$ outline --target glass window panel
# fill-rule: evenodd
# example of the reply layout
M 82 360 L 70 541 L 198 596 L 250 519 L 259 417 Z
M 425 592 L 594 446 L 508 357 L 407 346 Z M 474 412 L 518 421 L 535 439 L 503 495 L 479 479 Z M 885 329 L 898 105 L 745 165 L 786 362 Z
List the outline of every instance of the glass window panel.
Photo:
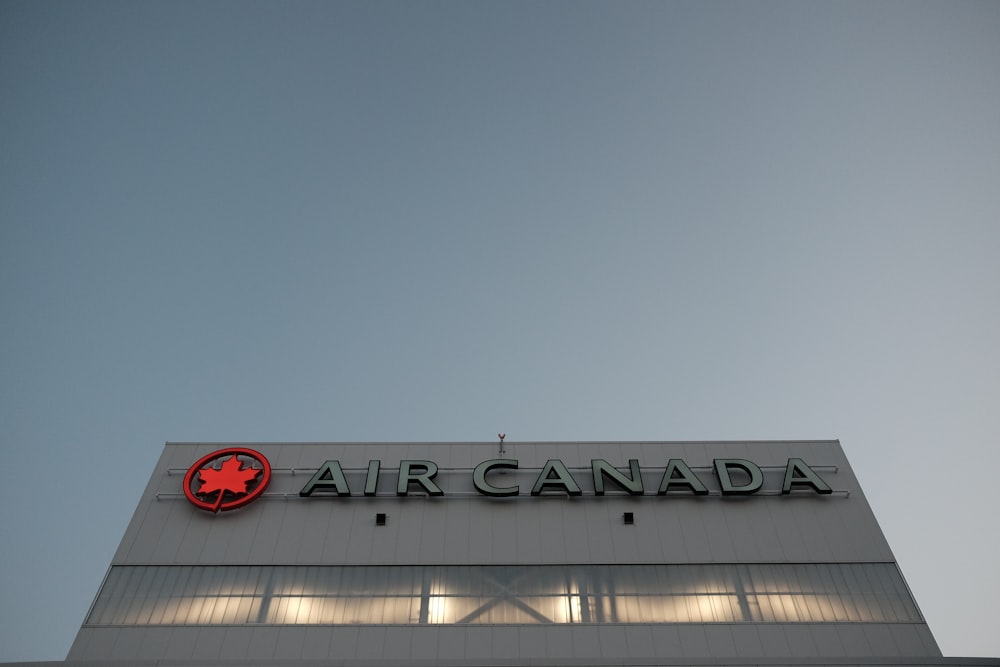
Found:
M 128 620 L 131 607 L 130 603 L 134 602 L 137 597 L 142 577 L 144 576 L 146 570 L 137 568 L 131 571 L 128 576 L 123 582 L 119 590 L 119 604 L 115 614 L 115 623 L 120 624 L 129 624 Z
M 807 600 L 800 595 L 784 594 L 772 596 L 772 600 L 780 603 L 783 618 L 777 620 L 788 622 L 816 622 Z
M 839 594 L 834 592 L 820 596 L 824 599 L 825 608 L 830 612 L 832 621 L 841 622 L 847 622 L 849 619 Z
M 764 565 L 760 567 L 765 573 L 766 591 L 770 593 L 777 593 L 786 594 L 790 592 L 787 576 L 774 565 Z
M 833 603 L 839 614 L 841 619 L 845 621 L 855 621 L 859 620 L 857 610 L 853 602 L 850 589 L 839 565 L 827 565 L 826 568 L 830 576 L 832 584 L 832 590 L 836 592 L 830 595 L 834 598 Z
M 213 612 L 218 599 L 218 595 L 207 595 L 203 596 L 198 596 L 192 610 L 197 609 L 197 612 L 193 614 L 192 622 L 199 624 L 211 624 Z
M 138 614 L 138 620 L 136 624 L 143 625 L 148 625 L 157 609 L 159 600 L 162 599 L 162 594 L 167 576 L 167 568 L 157 568 L 151 572 L 152 576 L 149 579 L 149 584 L 145 591 L 144 598 Z
M 795 602 L 800 614 L 801 619 L 806 622 L 821 622 L 828 619 L 824 619 L 822 609 L 815 595 L 800 595 L 794 595 Z
M 783 623 L 789 621 L 787 611 L 780 596 L 776 595 L 757 595 L 752 598 L 754 606 L 761 620 L 767 622 L 776 622 Z
M 88 623 L 103 624 L 108 623 L 114 612 L 114 607 L 121 601 L 121 596 L 116 592 L 123 576 L 128 576 L 122 568 L 112 568 L 105 580 L 102 589 L 95 602 L 87 620 Z
M 253 622 L 258 617 L 260 603 L 259 598 L 244 596 L 239 599 L 235 611 L 235 615 L 232 624 L 243 624 Z
M 139 576 L 132 579 L 134 586 L 132 589 L 134 603 L 129 606 L 125 615 L 124 624 L 129 625 L 145 624 L 143 616 L 148 617 L 148 610 L 145 609 L 145 602 L 149 595 L 150 590 L 157 571 L 151 568 L 146 568 Z
M 886 582 L 887 597 L 890 601 L 899 621 L 907 621 L 920 620 L 920 615 L 906 588 L 898 569 L 892 565 L 887 565 L 883 571 Z
M 309 573 L 314 568 L 306 567 L 285 568 L 286 572 L 286 593 L 291 595 L 300 596 L 309 594 L 308 585 L 307 581 Z M 375 590 L 380 590 L 384 587 L 380 587 Z
M 641 622 L 640 618 L 649 618 L 654 615 L 656 608 L 655 599 L 648 596 L 619 596 L 613 601 L 608 595 L 592 598 L 593 617 L 591 622 L 618 623 L 634 623 Z
M 865 579 L 866 588 L 865 589 L 866 593 L 865 598 L 873 614 L 877 618 L 888 618 L 891 607 L 885 603 L 882 580 L 877 573 L 869 564 L 865 563 L 860 565 L 862 574 Z
M 161 568 L 165 573 L 161 595 L 156 612 L 150 616 L 150 624 L 171 624 L 176 614 L 176 605 L 177 593 L 188 573 L 187 568 L 172 567 L 170 568 Z
M 865 616 L 866 612 L 863 605 L 857 598 L 856 593 L 860 588 L 851 567 L 842 565 L 830 566 L 835 570 L 838 576 L 838 581 L 842 581 L 842 598 L 852 621 L 861 622 L 866 620 Z

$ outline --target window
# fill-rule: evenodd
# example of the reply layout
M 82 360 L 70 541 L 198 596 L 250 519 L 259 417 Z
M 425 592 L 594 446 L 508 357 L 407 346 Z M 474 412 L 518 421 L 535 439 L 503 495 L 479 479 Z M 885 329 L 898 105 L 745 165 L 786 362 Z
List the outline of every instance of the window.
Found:
M 895 565 L 891 563 L 853 563 L 841 564 L 564 565 L 457 566 L 113 566 L 87 620 L 87 625 L 181 625 L 298 624 L 325 625 L 660 623 L 825 622 L 923 622 Z

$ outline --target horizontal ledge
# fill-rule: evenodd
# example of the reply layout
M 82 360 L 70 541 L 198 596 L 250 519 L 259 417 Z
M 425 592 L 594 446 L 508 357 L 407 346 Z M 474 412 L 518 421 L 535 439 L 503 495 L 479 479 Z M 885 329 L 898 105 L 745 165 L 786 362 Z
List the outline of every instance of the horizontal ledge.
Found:
M 271 472 L 290 473 L 294 476 L 298 474 L 312 474 L 319 470 L 319 467 L 297 468 L 287 468 L 271 467 Z M 447 473 L 471 473 L 476 469 L 472 467 L 438 467 L 438 474 Z M 808 465 L 812 470 L 828 472 L 839 472 L 839 465 Z M 360 473 L 367 474 L 368 467 L 345 467 L 340 468 L 346 473 Z M 783 471 L 787 469 L 787 465 L 760 465 L 759 468 L 764 471 L 773 470 Z M 570 472 L 592 472 L 592 466 L 566 466 Z M 167 476 L 186 473 L 190 468 L 171 467 L 167 469 Z M 639 466 L 643 472 L 666 471 L 666 466 Z M 522 471 L 541 471 L 544 467 L 537 466 L 503 469 L 507 471 L 515 470 Z M 696 471 L 714 472 L 714 466 L 706 465 L 702 466 L 689 466 L 691 470 Z M 380 472 L 398 472 L 400 467 L 380 467 Z M 623 472 L 627 470 L 627 466 L 621 466 Z M 495 474 L 505 474 L 498 469 Z
M 750 494 L 724 494 L 720 491 L 710 490 L 708 494 L 697 495 L 689 493 L 670 493 L 663 495 L 653 493 L 640 495 L 618 494 L 606 494 L 600 497 L 592 493 L 573 496 L 563 493 L 546 493 L 535 496 L 528 494 L 520 494 L 503 497 L 495 497 L 471 491 L 447 492 L 441 496 L 431 496 L 425 493 L 415 492 L 401 496 L 393 492 L 379 493 L 373 496 L 359 495 L 343 495 L 318 493 L 307 497 L 300 496 L 298 492 L 265 492 L 260 496 L 275 498 L 313 500 L 323 498 L 347 498 L 359 500 L 367 498 L 422 498 L 426 499 L 469 498 L 487 498 L 491 500 L 507 501 L 518 498 L 547 499 L 571 498 L 576 499 L 628 499 L 687 498 L 694 499 L 706 497 L 745 498 L 755 496 L 815 497 L 824 495 L 847 498 L 852 493 L 848 490 L 835 490 L 828 494 L 822 494 L 798 490 L 789 494 L 784 494 L 777 490 L 763 490 Z M 182 498 L 186 495 L 181 492 L 158 492 L 155 495 L 156 500 Z

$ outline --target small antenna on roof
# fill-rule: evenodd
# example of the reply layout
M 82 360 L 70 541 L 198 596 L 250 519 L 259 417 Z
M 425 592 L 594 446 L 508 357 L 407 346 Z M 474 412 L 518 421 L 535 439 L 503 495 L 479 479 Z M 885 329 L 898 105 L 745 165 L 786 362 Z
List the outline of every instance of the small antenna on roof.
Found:
M 499 443 L 499 456 L 502 457 L 505 455 L 504 442 L 506 435 L 505 433 L 498 433 Z

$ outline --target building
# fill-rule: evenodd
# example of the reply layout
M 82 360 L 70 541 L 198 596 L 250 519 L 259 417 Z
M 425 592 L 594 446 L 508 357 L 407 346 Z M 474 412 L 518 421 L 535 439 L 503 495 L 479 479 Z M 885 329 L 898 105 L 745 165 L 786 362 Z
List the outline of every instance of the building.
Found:
M 125 665 L 426 666 L 437 665 L 983 665 L 997 661 L 942 657 L 838 442 L 608 442 L 494 443 L 224 444 L 167 443 L 66 662 L 72 665 Z

